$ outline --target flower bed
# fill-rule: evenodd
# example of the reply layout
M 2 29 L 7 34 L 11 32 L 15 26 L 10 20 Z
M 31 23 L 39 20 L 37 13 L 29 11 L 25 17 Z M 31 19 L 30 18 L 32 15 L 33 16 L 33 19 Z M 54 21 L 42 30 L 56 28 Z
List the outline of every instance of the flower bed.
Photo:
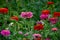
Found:
M 47 1 L 41 0 L 25 0 L 27 1 L 23 0 L 25 1 L 19 0 L 10 0 L 12 1 L 6 0 L 5 3 L 2 4 L 0 8 L 0 39 L 3 40 L 60 40 L 60 8 L 59 10 L 60 6 L 59 1 L 58 0 L 54 1 L 56 0 L 52 1 L 49 1 L 45 0 Z

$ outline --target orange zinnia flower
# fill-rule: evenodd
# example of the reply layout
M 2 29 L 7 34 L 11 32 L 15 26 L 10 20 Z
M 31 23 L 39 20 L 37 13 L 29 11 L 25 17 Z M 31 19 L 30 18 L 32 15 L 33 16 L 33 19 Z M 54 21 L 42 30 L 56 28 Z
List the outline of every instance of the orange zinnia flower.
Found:
M 42 10 L 42 14 L 49 14 L 50 12 L 50 10 Z

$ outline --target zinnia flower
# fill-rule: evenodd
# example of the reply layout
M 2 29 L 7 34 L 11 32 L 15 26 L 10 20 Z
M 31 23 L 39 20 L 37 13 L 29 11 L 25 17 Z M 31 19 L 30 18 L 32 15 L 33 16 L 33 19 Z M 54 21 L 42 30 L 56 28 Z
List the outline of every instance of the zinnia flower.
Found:
M 10 30 L 2 30 L 1 33 L 1 35 L 5 36 L 9 36 L 10 34 Z
M 37 24 L 34 26 L 34 30 L 42 30 L 44 28 L 42 24 Z
M 31 12 L 22 12 L 20 16 L 21 16 L 21 17 L 26 19 L 27 18 L 32 18 L 33 17 L 33 13 Z
M 41 14 L 40 17 L 41 20 L 46 19 L 50 16 L 47 14 Z
M 57 24 L 55 23 L 59 20 L 55 17 L 53 17 L 49 19 L 52 24 Z
M 36 38 L 41 37 L 41 34 L 33 34 L 33 38 Z
M 50 12 L 50 10 L 42 10 L 42 14 L 49 14 Z
M 50 5 L 55 3 L 54 2 L 49 2 L 46 4 Z
M 52 31 L 57 31 L 59 29 L 57 28 L 52 28 Z
M 33 36 L 34 40 L 41 40 L 41 34 L 33 34 Z
M 8 11 L 8 9 L 6 8 L 0 8 L 0 13 L 2 14 L 6 14 Z
M 60 12 L 54 12 L 53 16 L 56 17 L 60 17 Z
M 13 16 L 9 19 L 18 21 L 20 19 L 16 16 Z

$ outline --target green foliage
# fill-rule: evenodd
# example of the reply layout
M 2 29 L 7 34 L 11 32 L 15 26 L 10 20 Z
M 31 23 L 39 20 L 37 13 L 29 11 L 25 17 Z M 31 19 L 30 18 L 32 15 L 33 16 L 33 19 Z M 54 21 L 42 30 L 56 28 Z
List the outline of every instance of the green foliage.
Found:
M 24 35 L 26 32 L 30 33 L 31 31 L 31 34 L 27 37 L 25 38 L 32 38 L 32 35 L 35 31 L 34 32 L 33 27 L 36 22 L 36 21 L 40 20 L 40 17 L 39 17 L 41 13 L 42 10 L 49 9 L 49 11 L 50 9 L 52 16 L 54 11 L 60 12 L 60 0 L 7 0 L 9 2 L 5 2 L 7 1 L 5 0 L 0 0 L 0 8 L 5 7 L 9 9 L 8 15 L 7 13 L 6 15 L 0 14 L 0 21 L 1 25 L 0 23 L 1 27 L 0 25 L 0 31 L 3 29 L 7 29 L 8 28 L 11 32 L 11 33 L 10 37 L 5 37 L 1 35 L 0 34 L 0 39 L 3 40 L 19 40 L 20 37 L 21 39 L 22 40 L 22 38 L 26 37 L 17 33 L 19 32 L 17 31 L 23 31 Z M 44 25 L 44 30 L 42 30 L 38 32 L 36 31 L 36 33 L 41 33 L 43 38 L 51 37 L 51 40 L 60 40 L 60 23 L 59 21 L 56 25 L 53 26 L 56 27 L 54 26 L 58 27 L 59 29 L 59 31 L 56 32 L 52 32 L 51 29 L 52 28 L 50 24 L 49 25 L 48 21 L 44 21 L 46 25 Z M 33 16 L 34 14 L 33 18 L 25 20 L 25 19 L 20 18 L 20 16 L 21 12 L 25 12 L 23 11 L 29 11 L 33 12 Z M 19 21 L 17 22 L 18 21 L 14 21 L 10 20 L 10 17 L 13 16 L 14 16 L 14 15 L 19 17 Z M 52 1 L 55 3 L 53 5 L 49 5 L 48 7 L 47 3 L 48 1 Z M 8 25 L 12 22 L 15 23 L 11 26 Z M 49 26 L 49 27 L 48 28 L 48 26 Z

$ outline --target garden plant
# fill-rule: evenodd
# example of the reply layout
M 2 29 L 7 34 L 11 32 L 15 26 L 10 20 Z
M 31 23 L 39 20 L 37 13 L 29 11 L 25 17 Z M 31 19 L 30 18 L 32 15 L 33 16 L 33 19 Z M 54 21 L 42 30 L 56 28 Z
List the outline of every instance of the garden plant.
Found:
M 0 40 L 60 40 L 60 0 L 0 0 Z

